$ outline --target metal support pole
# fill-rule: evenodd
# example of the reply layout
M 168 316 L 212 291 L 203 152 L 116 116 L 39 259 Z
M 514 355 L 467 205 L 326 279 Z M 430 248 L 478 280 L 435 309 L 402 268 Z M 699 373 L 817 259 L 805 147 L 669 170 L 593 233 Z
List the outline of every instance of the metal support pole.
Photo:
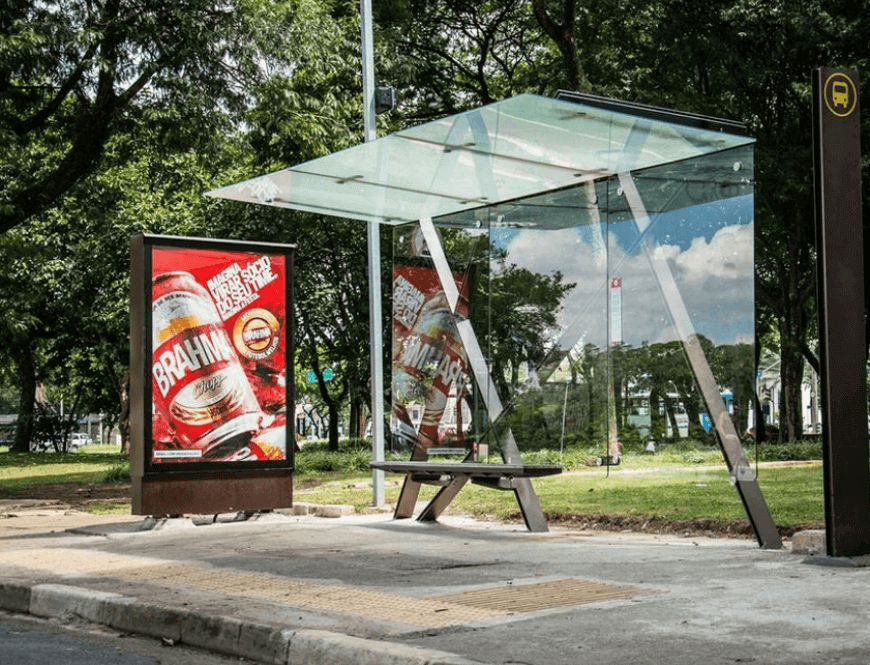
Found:
M 384 435 L 383 431 L 384 411 L 384 385 L 382 356 L 383 338 L 381 296 L 382 292 L 380 267 L 381 261 L 379 225 L 370 221 L 367 226 L 370 318 L 371 417 L 372 461 L 384 461 Z M 362 42 L 363 96 L 364 106 L 364 142 L 376 140 L 376 127 L 372 21 L 371 0 L 361 0 L 360 7 Z M 385 504 L 384 471 L 373 470 L 373 505 L 380 506 Z

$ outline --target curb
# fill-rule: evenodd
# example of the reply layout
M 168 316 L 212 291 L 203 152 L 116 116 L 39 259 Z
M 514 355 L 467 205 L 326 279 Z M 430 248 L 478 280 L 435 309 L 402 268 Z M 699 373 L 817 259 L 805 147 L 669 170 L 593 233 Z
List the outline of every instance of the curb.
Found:
M 456 654 L 402 644 L 355 637 L 327 631 L 303 629 L 284 629 L 271 625 L 239 620 L 233 617 L 203 614 L 193 610 L 138 603 L 134 597 L 59 584 L 42 584 L 31 586 L 22 583 L 0 582 L 0 609 L 64 621 L 83 620 L 126 632 L 164 639 L 221 653 L 275 665 L 309 665 L 314 662 L 324 665 L 482 665 L 480 661 L 469 660 Z

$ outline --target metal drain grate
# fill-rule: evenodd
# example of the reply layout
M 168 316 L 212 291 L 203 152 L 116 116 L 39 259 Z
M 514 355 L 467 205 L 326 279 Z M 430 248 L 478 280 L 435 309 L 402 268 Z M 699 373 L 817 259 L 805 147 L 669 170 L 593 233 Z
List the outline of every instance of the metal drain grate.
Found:
M 561 606 L 571 606 L 625 597 L 650 594 L 647 590 L 631 587 L 620 587 L 586 580 L 570 578 L 546 582 L 494 588 L 435 596 L 429 599 L 452 604 L 504 612 L 527 612 Z

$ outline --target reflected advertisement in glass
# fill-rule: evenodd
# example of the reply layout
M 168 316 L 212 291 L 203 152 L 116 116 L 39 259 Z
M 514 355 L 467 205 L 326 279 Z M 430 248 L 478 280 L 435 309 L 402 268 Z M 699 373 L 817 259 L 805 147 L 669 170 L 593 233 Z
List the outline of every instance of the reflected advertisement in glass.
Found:
M 455 317 L 468 319 L 468 282 L 461 274 L 455 275 L 460 293 L 460 302 L 454 315 L 450 311 L 435 270 L 424 266 L 398 266 L 393 267 L 393 368 L 392 431 L 398 445 L 410 447 L 413 457 L 425 458 L 427 450 L 443 444 L 462 445 L 464 436 L 463 413 L 465 407 L 463 398 L 468 382 L 465 359 L 455 324 Z

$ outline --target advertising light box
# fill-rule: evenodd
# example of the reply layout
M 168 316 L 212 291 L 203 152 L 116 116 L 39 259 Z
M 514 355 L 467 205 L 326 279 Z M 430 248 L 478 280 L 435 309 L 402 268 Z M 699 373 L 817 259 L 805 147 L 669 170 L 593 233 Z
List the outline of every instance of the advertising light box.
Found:
M 293 350 L 292 259 L 295 246 L 141 235 L 131 239 L 131 362 L 133 402 L 133 475 L 218 470 L 292 468 L 294 441 L 292 354 Z

